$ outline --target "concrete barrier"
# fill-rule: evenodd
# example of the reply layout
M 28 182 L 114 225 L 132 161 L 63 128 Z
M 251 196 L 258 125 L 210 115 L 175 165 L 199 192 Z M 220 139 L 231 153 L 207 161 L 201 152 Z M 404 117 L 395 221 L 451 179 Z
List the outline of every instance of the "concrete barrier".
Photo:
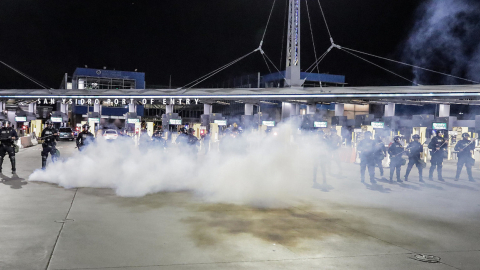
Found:
M 24 148 L 33 146 L 32 140 L 30 136 L 25 136 L 27 137 L 21 137 L 20 140 L 21 148 Z

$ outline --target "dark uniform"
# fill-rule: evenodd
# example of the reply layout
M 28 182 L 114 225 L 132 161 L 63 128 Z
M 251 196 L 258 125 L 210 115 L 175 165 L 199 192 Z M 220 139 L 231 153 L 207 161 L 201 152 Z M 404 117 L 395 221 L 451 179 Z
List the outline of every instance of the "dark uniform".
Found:
M 444 154 L 447 149 L 448 145 L 448 143 L 445 138 L 444 138 L 439 135 L 443 135 L 443 134 L 440 130 L 435 137 L 431 140 L 428 146 L 429 149 L 431 149 L 431 166 L 429 172 L 429 180 L 433 180 L 433 173 L 435 169 L 436 168 L 437 168 L 438 178 L 439 181 L 444 181 L 442 175 L 443 162 L 444 158 Z
M 163 132 L 161 131 L 155 131 L 152 137 L 152 141 L 154 145 L 158 147 L 165 148 L 166 146 L 166 141 L 163 137 Z
M 469 181 L 474 181 L 472 173 L 472 169 L 475 160 L 472 157 L 472 153 L 475 149 L 475 145 L 474 141 L 470 141 L 468 132 L 462 135 L 463 139 L 464 140 L 460 140 L 455 146 L 454 150 L 458 152 L 457 157 L 458 157 L 456 177 L 455 176 L 455 181 L 458 181 L 459 178 L 464 165 L 465 165 L 468 175 Z
M 419 173 L 419 181 L 424 183 L 422 173 L 424 167 L 424 163 L 421 159 L 421 153 L 423 153 L 423 146 L 419 141 L 415 140 L 414 140 L 407 146 L 406 150 L 407 156 L 408 154 L 409 162 L 406 171 L 405 177 L 405 181 L 408 181 L 408 177 L 414 165 L 416 165 L 417 168 Z M 418 139 L 421 137 L 418 135 L 414 135 L 413 137 L 414 139 Z
M 198 151 L 197 145 L 199 144 L 198 138 L 195 136 L 194 135 L 195 131 L 193 128 L 189 128 L 188 130 L 188 134 L 186 138 L 186 143 L 189 148 L 191 152 L 194 156 L 196 158 Z
M 327 145 L 330 145 L 331 141 L 329 143 L 323 132 L 321 132 L 317 141 L 316 142 L 316 156 L 314 161 L 313 176 L 313 180 L 314 186 L 318 184 L 316 180 L 317 178 L 317 173 L 319 166 L 322 176 L 323 182 L 326 183 L 326 166 L 329 162 L 330 157 L 326 155 L 324 150 Z
M 211 138 L 210 132 L 207 130 L 205 134 L 202 139 L 203 139 L 203 143 L 205 150 L 205 154 L 208 154 L 210 146 L 210 142 Z
M 188 144 L 188 135 L 185 128 L 181 128 L 180 131 L 180 133 L 176 139 L 175 142 L 177 144 L 183 145 Z
M 2 167 L 4 159 L 4 156 L 8 153 L 11 163 L 12 169 L 12 173 L 15 173 L 16 171 L 15 148 L 14 143 L 15 143 L 14 138 L 18 140 L 18 136 L 15 130 L 10 126 L 7 127 L 6 124 L 11 125 L 10 121 L 6 121 L 4 126 L 0 129 L 0 143 L 1 141 L 0 150 L 0 174 L 2 171 Z
M 337 133 L 336 129 L 331 128 L 330 134 L 327 138 L 327 141 L 331 155 L 331 161 L 335 162 L 338 169 L 340 176 L 342 173 L 342 168 L 340 158 L 340 149 L 342 144 L 342 140 L 340 136 Z
M 48 120 L 47 123 L 47 128 L 44 129 L 41 134 L 41 138 L 43 139 L 41 156 L 42 158 L 42 169 L 45 169 L 48 156 L 49 152 L 50 154 L 53 162 L 55 162 L 57 158 L 56 151 L 57 153 L 56 145 L 56 141 L 58 138 L 58 131 L 53 127 L 53 123 Z
M 388 149 L 388 152 L 390 156 L 390 180 L 392 183 L 394 173 L 396 170 L 397 182 L 404 182 L 400 179 L 401 171 L 401 167 L 403 164 L 403 160 L 402 155 L 405 151 L 403 147 L 400 142 L 400 137 L 396 136 L 393 143 L 392 143 Z
M 86 147 L 86 146 L 94 141 L 94 135 L 90 132 L 88 130 L 89 126 L 85 124 L 83 127 L 83 131 L 82 132 L 78 134 L 76 141 L 77 146 L 80 152 L 81 151 Z
M 360 152 L 360 156 L 361 162 L 360 161 L 361 175 L 361 181 L 364 182 L 365 180 L 365 173 L 367 166 L 369 174 L 371 183 L 375 183 L 375 162 L 374 157 L 375 145 L 375 141 L 371 139 L 371 133 L 366 131 L 364 140 L 360 141 L 357 147 Z
M 376 135 L 375 138 L 375 150 L 374 156 L 375 166 L 378 166 L 380 171 L 380 174 L 383 178 L 384 172 L 383 165 L 382 163 L 386 155 L 386 153 L 387 151 L 384 143 L 379 136 Z

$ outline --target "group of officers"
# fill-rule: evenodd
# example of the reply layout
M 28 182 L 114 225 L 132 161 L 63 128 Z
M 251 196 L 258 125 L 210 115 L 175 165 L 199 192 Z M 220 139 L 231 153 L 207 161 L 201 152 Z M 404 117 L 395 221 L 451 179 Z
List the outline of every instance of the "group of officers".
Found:
M 387 154 L 390 156 L 390 182 L 393 182 L 393 178 L 395 173 L 397 182 L 403 182 L 401 179 L 401 166 L 407 163 L 403 157 L 404 153 L 408 158 L 408 163 L 404 180 L 407 181 L 413 166 L 417 167 L 419 174 L 419 181 L 424 183 L 422 171 L 426 166 L 425 162 L 421 159 L 421 155 L 424 151 L 423 145 L 420 142 L 420 136 L 416 134 L 412 136 L 413 140 L 405 148 L 401 143 L 401 136 L 395 136 L 392 143 L 387 148 L 379 134 L 372 140 L 372 132 L 366 131 L 364 140 L 360 141 L 357 148 L 360 153 L 361 181 L 365 182 L 365 172 L 368 167 L 369 174 L 371 183 L 376 183 L 375 178 L 375 167 L 379 166 L 381 175 L 383 178 L 383 168 L 382 163 Z M 457 153 L 458 160 L 455 181 L 459 180 L 461 172 L 465 165 L 469 181 L 474 182 L 472 171 L 475 161 L 472 155 L 475 148 L 474 140 L 470 140 L 470 135 L 467 133 L 462 133 L 462 140 L 458 141 L 454 148 Z M 438 181 L 444 181 L 442 174 L 443 163 L 448 146 L 448 140 L 443 137 L 444 133 L 439 129 L 429 143 L 428 148 L 431 152 L 431 165 L 429 171 L 429 180 L 433 180 L 434 171 L 437 170 Z
M 56 142 L 59 138 L 59 132 L 54 126 L 52 120 L 46 120 L 46 128 L 42 131 L 41 136 L 39 139 L 43 141 L 42 146 L 42 150 L 41 154 L 42 160 L 42 169 L 45 169 L 49 153 L 50 154 L 53 162 L 57 160 L 60 154 L 56 146 Z M 89 130 L 90 126 L 87 124 L 82 125 L 82 131 L 77 135 L 76 141 L 77 149 L 81 151 L 90 143 L 94 141 L 94 136 Z
M 0 129 L 0 174 L 2 171 L 2 167 L 5 155 L 8 154 L 10 159 L 13 174 L 16 174 L 16 166 L 15 153 L 18 152 L 18 146 L 16 146 L 16 142 L 19 137 L 16 131 L 12 126 L 11 122 L 7 120 L 8 121 L 4 121 L 3 125 Z M 56 146 L 56 142 L 59 138 L 59 134 L 58 130 L 54 128 L 53 122 L 51 120 L 47 120 L 45 129 L 43 130 L 39 139 L 43 140 L 41 153 L 42 163 L 42 169 L 45 169 L 49 153 L 54 163 L 59 156 L 59 152 Z M 88 131 L 89 127 L 88 124 L 85 124 L 81 133 L 78 134 L 77 139 L 77 149 L 82 150 L 89 142 L 93 141 L 94 135 Z

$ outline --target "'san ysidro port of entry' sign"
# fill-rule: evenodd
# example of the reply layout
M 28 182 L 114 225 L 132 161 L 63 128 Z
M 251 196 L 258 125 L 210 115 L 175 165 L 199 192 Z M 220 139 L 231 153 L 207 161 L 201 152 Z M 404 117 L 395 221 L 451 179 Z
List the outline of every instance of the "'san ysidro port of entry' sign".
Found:
M 100 119 L 98 118 L 89 118 L 89 120 L 88 118 L 89 122 L 96 123 L 100 123 Z
M 140 121 L 140 119 L 136 118 L 129 118 L 128 120 L 127 118 L 127 123 L 129 124 L 133 124 L 141 122 Z
M 182 119 L 170 119 L 169 122 L 170 125 L 182 125 Z
M 25 116 L 16 116 L 15 119 L 16 122 L 25 122 L 27 121 L 27 117 Z
M 59 123 L 63 122 L 63 121 L 62 117 L 51 117 L 51 121 L 55 123 Z
M 374 128 L 379 129 L 384 129 L 385 125 L 384 122 L 371 122 L 371 126 Z
M 320 122 L 314 122 L 314 127 L 317 128 L 327 128 L 328 126 L 328 122 L 324 121 Z
M 275 125 L 275 121 L 262 121 L 262 125 L 269 127 L 274 127 Z
M 227 124 L 227 120 L 214 120 L 214 123 L 218 125 L 219 126 L 226 126 Z
M 432 129 L 433 128 L 435 130 L 447 130 L 447 123 L 433 123 Z

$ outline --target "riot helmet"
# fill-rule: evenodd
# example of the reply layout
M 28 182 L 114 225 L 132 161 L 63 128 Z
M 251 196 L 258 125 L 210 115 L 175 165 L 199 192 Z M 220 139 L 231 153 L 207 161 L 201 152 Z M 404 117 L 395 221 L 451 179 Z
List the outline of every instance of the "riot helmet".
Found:
M 400 141 L 401 137 L 399 136 L 395 136 L 394 139 L 395 143 L 396 142 Z
M 188 134 L 189 134 L 193 135 L 195 132 L 196 131 L 192 128 L 189 128 L 188 130 Z
M 84 132 L 85 131 L 86 131 L 91 127 L 87 124 L 84 124 L 82 127 Z
M 7 127 L 11 127 L 11 122 L 9 120 L 5 120 L 7 121 L 4 121 L 4 127 L 9 128 Z
M 411 137 L 414 139 L 420 139 L 420 135 L 416 134 Z
M 462 138 L 467 139 L 470 137 L 469 133 L 463 133 L 462 136 Z
M 186 130 L 186 129 L 187 128 L 183 127 L 181 128 L 180 129 L 180 133 L 187 133 Z
M 46 121 L 46 124 L 48 128 L 52 128 L 53 127 L 53 123 L 50 119 Z
M 437 136 L 440 136 L 444 135 L 444 131 L 442 130 L 437 130 L 436 133 Z

